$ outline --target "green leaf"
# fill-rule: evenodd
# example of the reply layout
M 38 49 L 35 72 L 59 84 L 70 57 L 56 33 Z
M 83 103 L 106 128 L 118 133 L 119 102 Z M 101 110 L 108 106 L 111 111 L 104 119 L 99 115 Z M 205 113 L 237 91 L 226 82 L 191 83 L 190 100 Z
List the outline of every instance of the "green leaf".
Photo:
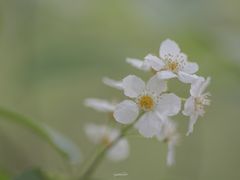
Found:
M 5 119 L 10 120 L 30 130 L 48 143 L 60 154 L 65 158 L 69 160 L 72 163 L 79 163 L 81 159 L 80 152 L 79 148 L 69 139 L 64 136 L 60 133 L 46 125 L 46 124 L 34 121 L 32 119 L 25 117 L 25 116 L 15 112 L 2 108 L 0 108 L 0 117 L 4 118 Z

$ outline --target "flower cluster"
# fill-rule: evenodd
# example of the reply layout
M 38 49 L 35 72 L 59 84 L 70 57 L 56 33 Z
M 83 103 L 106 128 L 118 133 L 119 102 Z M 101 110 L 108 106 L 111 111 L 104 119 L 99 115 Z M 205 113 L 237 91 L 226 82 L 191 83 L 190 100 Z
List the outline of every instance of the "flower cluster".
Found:
M 150 138 L 156 137 L 159 141 L 167 143 L 168 147 L 167 164 L 170 165 L 174 164 L 174 151 L 179 139 L 179 134 L 177 131 L 177 124 L 172 117 L 175 116 L 182 112 L 182 114 L 189 117 L 189 122 L 187 134 L 188 135 L 193 132 L 194 125 L 199 117 L 204 115 L 204 107 L 210 104 L 209 95 L 211 94 L 204 92 L 210 82 L 210 78 L 205 78 L 195 74 L 199 68 L 197 63 L 189 62 L 187 56 L 180 49 L 178 45 L 174 41 L 167 39 L 160 44 L 159 57 L 149 54 L 143 60 L 127 58 L 126 62 L 134 67 L 145 72 L 154 72 L 153 76 L 146 82 L 135 75 L 129 75 L 119 81 L 108 78 L 107 77 L 103 78 L 103 83 L 107 85 L 123 92 L 125 99 L 118 103 L 114 103 L 99 99 L 85 99 L 85 105 L 99 111 L 112 114 L 117 123 L 123 124 L 125 126 L 132 125 L 143 137 Z M 86 126 L 86 133 L 91 140 L 96 143 L 108 145 L 114 142 L 120 134 L 120 131 L 116 129 L 112 129 L 106 126 L 100 125 L 99 126 L 91 124 L 91 125 Z M 118 160 L 125 159 L 129 153 L 129 146 L 125 137 L 124 137 L 113 145 L 107 152 L 108 157 L 114 160 Z M 188 86 L 190 86 L 189 97 L 185 98 L 179 97 L 168 89 L 168 81 L 176 77 L 180 82 L 184 83 Z M 184 102 L 183 108 L 182 106 L 182 102 Z

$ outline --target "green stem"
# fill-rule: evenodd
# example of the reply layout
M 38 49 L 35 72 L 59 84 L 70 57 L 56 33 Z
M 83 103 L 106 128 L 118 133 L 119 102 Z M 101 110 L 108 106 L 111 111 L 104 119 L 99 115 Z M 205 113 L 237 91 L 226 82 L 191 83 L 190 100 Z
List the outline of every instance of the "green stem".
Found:
M 107 151 L 117 143 L 125 136 L 126 132 L 130 130 L 133 127 L 134 123 L 131 124 L 127 126 L 122 129 L 120 134 L 109 146 L 105 146 L 97 155 L 96 157 L 90 165 L 85 172 L 80 178 L 80 180 L 85 180 L 89 179 L 96 169 L 100 164 L 102 161 Z
M 184 98 L 179 98 L 183 101 L 186 101 L 188 99 Z

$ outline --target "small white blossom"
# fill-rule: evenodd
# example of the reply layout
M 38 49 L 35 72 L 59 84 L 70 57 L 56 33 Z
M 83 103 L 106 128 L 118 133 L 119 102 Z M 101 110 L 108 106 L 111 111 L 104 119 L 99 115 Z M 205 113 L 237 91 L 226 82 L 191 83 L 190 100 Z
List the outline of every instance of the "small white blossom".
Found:
M 86 106 L 94 109 L 101 112 L 109 112 L 109 113 L 113 112 L 116 106 L 116 104 L 105 100 L 93 98 L 87 98 L 89 99 L 85 99 L 84 104 Z
M 177 132 L 177 128 L 176 123 L 175 123 L 169 119 L 165 119 L 162 124 L 161 129 L 157 135 L 157 138 L 161 141 L 166 142 L 168 146 L 167 161 L 167 165 L 170 166 L 174 165 L 175 163 L 175 148 L 179 140 L 179 134 Z
M 113 80 L 113 79 L 106 77 L 105 76 L 102 80 L 104 84 L 111 87 L 116 89 L 121 90 L 123 89 L 122 85 L 122 81 Z
M 181 106 L 181 102 L 179 97 L 172 93 L 166 94 L 168 93 L 162 94 L 167 88 L 166 82 L 154 76 L 145 84 L 145 82 L 136 76 L 130 75 L 123 79 L 123 90 L 125 95 L 134 100 L 125 100 L 118 104 L 114 112 L 114 116 L 117 121 L 124 124 L 129 124 L 134 122 L 138 116 L 140 110 L 144 112 L 140 118 L 135 125 L 139 132 L 141 134 L 146 137 L 153 137 L 159 130 L 161 122 L 161 116 L 165 117 L 170 116 L 176 115 L 180 110 Z
M 101 144 L 105 146 L 107 146 L 111 145 L 111 143 L 119 137 L 120 133 L 118 129 L 111 128 L 107 126 L 103 125 L 102 125 L 89 124 L 85 126 L 85 132 L 88 137 L 93 143 L 97 144 Z M 129 155 L 129 146 L 128 142 L 126 138 L 122 138 L 113 146 L 107 151 L 107 154 L 106 154 L 109 159 L 113 161 L 118 161 L 125 160 Z
M 210 105 L 210 101 L 208 98 L 210 94 L 211 93 L 204 93 L 205 89 L 206 89 L 210 82 L 210 78 L 209 77 L 205 80 L 203 77 L 199 77 L 195 82 L 191 84 L 191 87 L 190 92 L 191 96 L 186 100 L 184 107 L 183 114 L 190 117 L 189 125 L 187 135 L 188 135 L 193 132 L 194 125 L 196 122 L 199 116 L 203 116 L 205 112 L 204 107 L 204 106 L 209 105 Z
M 128 63 L 134 67 L 140 70 L 146 71 L 150 71 L 151 69 L 151 68 L 150 64 L 145 61 L 137 59 L 129 58 L 127 58 L 126 61 Z
M 143 62 L 134 63 L 132 63 L 136 61 L 130 61 L 133 66 L 139 69 L 146 70 L 144 71 L 149 71 L 152 69 L 157 72 L 158 77 L 161 79 L 167 79 L 176 78 L 176 77 L 181 81 L 185 83 L 190 83 L 197 77 L 193 74 L 198 71 L 198 65 L 195 63 L 189 62 L 188 63 L 186 54 L 182 53 L 177 43 L 171 40 L 168 39 L 164 41 L 161 44 L 159 51 L 159 57 L 149 54 L 145 57 Z M 144 63 L 144 67 L 148 68 L 142 68 Z

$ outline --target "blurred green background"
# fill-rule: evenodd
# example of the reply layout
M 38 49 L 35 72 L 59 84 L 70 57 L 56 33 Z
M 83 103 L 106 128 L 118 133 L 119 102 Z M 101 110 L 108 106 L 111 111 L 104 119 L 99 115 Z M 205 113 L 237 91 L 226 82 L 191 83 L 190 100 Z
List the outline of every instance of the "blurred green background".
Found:
M 82 154 L 87 156 L 94 147 L 86 138 L 83 132 L 83 125 L 89 122 L 104 123 L 107 116 L 96 112 L 83 106 L 83 100 L 87 97 L 114 98 L 121 99 L 121 93 L 105 86 L 101 82 L 102 76 L 109 76 L 116 79 L 120 79 L 129 74 L 135 74 L 145 77 L 142 72 L 136 70 L 125 63 L 125 57 L 143 58 L 148 53 L 157 53 L 161 41 L 170 38 L 178 42 L 182 50 L 189 55 L 189 59 L 197 62 L 200 66 L 200 75 L 212 77 L 212 83 L 209 89 L 212 95 L 212 103 L 205 116 L 198 121 L 193 135 L 189 137 L 184 136 L 187 125 L 187 118 L 181 117 L 177 118 L 183 138 L 177 149 L 177 164 L 171 168 L 165 166 L 166 146 L 157 141 L 133 136 L 129 138 L 131 146 L 131 155 L 128 160 L 116 164 L 105 160 L 96 173 L 96 177 L 106 180 L 118 179 L 129 180 L 224 180 L 228 179 L 235 180 L 240 179 L 240 132 L 240 10 L 240 1 L 236 0 L 123 0 L 119 1 L 111 0 L 0 0 L 0 105 L 25 114 L 36 120 L 45 122 L 69 137 L 81 148 Z M 67 168 L 63 159 L 47 144 L 31 132 L 13 123 L 8 122 L 0 118 L 0 170 L 15 175 L 34 167 L 39 167 L 54 172 L 65 172 Z M 113 173 L 127 172 L 128 176 L 114 178 Z M 185 91 L 177 90 L 180 94 Z

